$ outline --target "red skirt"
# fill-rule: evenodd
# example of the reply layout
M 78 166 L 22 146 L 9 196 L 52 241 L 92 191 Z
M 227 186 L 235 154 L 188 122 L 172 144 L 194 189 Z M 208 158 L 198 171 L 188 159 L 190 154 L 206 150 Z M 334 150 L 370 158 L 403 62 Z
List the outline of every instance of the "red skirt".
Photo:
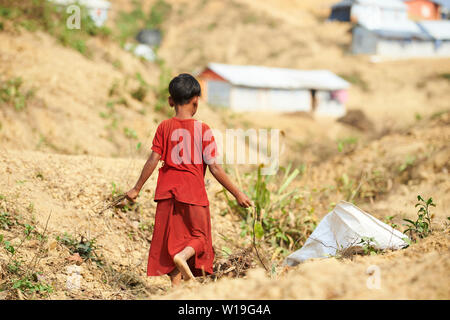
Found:
M 213 267 L 214 253 L 212 245 L 210 212 L 208 206 L 200 206 L 183 203 L 172 199 L 161 200 L 157 202 L 154 228 L 148 261 L 147 272 L 147 276 L 159 276 L 167 274 L 174 270 L 175 266 L 173 259 L 174 256 L 188 246 L 192 247 L 195 251 L 195 255 L 187 261 L 194 276 L 200 276 L 213 273 Z

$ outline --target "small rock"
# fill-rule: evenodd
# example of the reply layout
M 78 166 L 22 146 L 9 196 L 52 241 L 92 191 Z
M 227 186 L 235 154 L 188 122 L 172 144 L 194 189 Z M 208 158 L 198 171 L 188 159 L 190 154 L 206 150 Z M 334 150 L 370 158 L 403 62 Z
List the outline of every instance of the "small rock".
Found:
M 78 265 L 81 265 L 83 262 L 83 260 L 79 254 L 80 253 L 77 253 L 73 254 L 74 255 L 68 257 L 67 260 L 70 261 L 74 262 Z

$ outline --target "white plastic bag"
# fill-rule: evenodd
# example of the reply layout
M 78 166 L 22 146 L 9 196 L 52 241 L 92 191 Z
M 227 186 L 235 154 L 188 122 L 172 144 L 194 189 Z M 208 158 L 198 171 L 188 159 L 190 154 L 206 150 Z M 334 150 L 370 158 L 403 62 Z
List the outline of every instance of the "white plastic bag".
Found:
M 307 240 L 302 248 L 289 255 L 285 260 L 284 263 L 290 266 L 294 266 L 311 258 L 324 258 L 336 255 L 337 252 L 344 249 L 361 247 L 363 245 L 358 243 L 364 238 L 372 238 L 375 240 L 370 244 L 377 249 L 399 249 L 408 245 L 404 240 L 407 236 L 358 208 L 354 205 L 343 200 L 337 204 L 335 208 L 325 216 Z

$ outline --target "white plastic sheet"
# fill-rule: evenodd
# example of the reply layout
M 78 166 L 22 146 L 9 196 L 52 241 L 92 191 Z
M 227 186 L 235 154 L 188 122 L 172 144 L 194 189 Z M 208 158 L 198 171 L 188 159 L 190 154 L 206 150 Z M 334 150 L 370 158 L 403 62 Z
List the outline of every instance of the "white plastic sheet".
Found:
M 376 241 L 370 243 L 377 249 L 399 249 L 408 245 L 404 240 L 407 236 L 358 208 L 354 204 L 342 201 L 337 204 L 335 208 L 325 216 L 307 240 L 302 248 L 289 255 L 285 260 L 285 265 L 294 266 L 311 258 L 324 258 L 336 255 L 337 252 L 343 249 L 362 247 L 362 244 L 358 244 L 363 237 L 372 238 Z

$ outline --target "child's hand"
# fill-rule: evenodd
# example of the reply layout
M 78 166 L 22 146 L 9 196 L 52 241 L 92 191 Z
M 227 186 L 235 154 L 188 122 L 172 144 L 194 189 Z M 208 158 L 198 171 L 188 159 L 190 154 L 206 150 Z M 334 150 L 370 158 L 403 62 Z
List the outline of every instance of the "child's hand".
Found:
M 134 188 L 133 188 L 127 192 L 126 195 L 127 200 L 134 202 L 134 200 L 138 197 L 139 193 L 139 190 L 138 190 Z
M 236 196 L 236 199 L 239 205 L 244 208 L 249 208 L 247 207 L 253 206 L 253 204 L 251 200 L 242 192 L 238 192 L 240 193 Z

